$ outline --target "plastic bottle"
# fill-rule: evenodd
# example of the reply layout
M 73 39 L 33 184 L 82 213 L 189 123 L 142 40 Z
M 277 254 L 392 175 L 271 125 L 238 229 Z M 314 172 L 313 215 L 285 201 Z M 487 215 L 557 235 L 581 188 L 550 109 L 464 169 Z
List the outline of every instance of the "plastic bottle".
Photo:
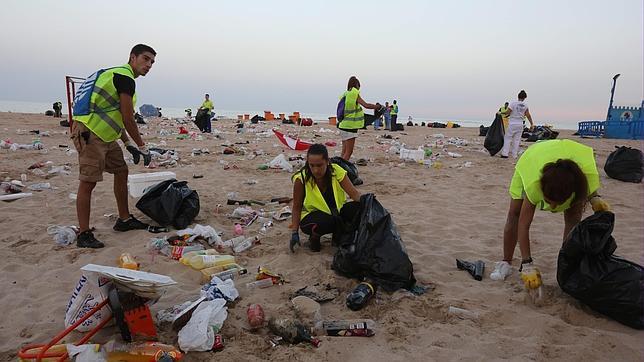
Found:
M 368 302 L 375 293 L 375 289 L 373 285 L 367 282 L 362 282 L 346 297 L 346 304 L 349 309 L 356 311 L 362 309 Z
M 247 310 L 247 316 L 248 322 L 251 328 L 252 329 L 256 329 L 262 327 L 264 323 L 265 319 L 265 315 L 262 307 L 258 304 L 251 304 Z
M 448 314 L 467 319 L 476 319 L 479 317 L 478 313 L 457 307 L 449 306 L 448 310 Z
M 249 289 L 262 288 L 266 288 L 271 286 L 274 284 L 272 279 L 270 278 L 266 278 L 268 279 L 263 279 L 252 282 L 246 284 L 246 288 Z
M 240 253 L 251 248 L 251 247 L 259 241 L 259 239 L 256 235 L 255 237 L 250 237 L 245 239 L 241 242 L 237 244 L 233 243 L 233 249 L 234 253 Z
M 242 271 L 246 269 L 232 268 L 230 269 L 229 269 L 212 274 L 210 277 L 215 276 L 222 280 L 222 281 L 230 279 L 235 279 L 236 276 L 243 274 L 246 274 Z
M 172 246 L 171 251 L 170 257 L 176 260 L 180 260 L 183 255 L 193 251 L 197 251 L 204 250 L 204 247 L 201 245 L 192 245 L 188 246 Z
M 120 255 L 118 264 L 120 268 L 130 269 L 133 270 L 138 270 L 139 266 L 139 265 L 135 260 L 133 256 L 129 253 L 125 252 Z
M 200 270 L 205 268 L 228 264 L 235 263 L 235 258 L 231 255 L 197 255 L 192 257 L 189 261 L 190 266 L 195 269 Z
M 178 361 L 182 359 L 182 354 L 178 349 L 171 345 L 164 344 L 157 342 L 136 342 L 127 344 L 115 342 L 109 342 L 105 347 L 107 354 L 107 361 L 110 362 L 167 362 Z
M 51 184 L 47 182 L 42 182 L 44 183 L 38 183 L 28 186 L 29 189 L 33 191 L 40 191 L 44 190 L 51 189 Z
M 206 249 L 204 250 L 200 250 L 184 252 L 179 260 L 182 264 L 187 265 L 189 265 L 189 260 L 193 257 L 197 255 L 218 255 L 219 253 L 217 250 L 213 249 Z

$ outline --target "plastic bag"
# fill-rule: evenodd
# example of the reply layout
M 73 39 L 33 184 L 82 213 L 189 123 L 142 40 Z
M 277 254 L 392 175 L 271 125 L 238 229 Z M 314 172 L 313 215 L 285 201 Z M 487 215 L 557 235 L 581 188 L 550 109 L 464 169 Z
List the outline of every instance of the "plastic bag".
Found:
M 111 280 L 93 272 L 83 272 L 83 273 L 72 293 L 66 309 L 64 323 L 66 328 L 74 324 L 77 320 L 81 319 L 84 315 L 103 301 L 108 298 L 109 289 L 112 284 Z M 107 305 L 99 311 L 95 313 L 76 328 L 75 330 L 81 332 L 85 332 L 90 330 L 106 319 L 111 318 L 111 313 Z
M 147 189 L 136 205 L 139 210 L 162 226 L 172 225 L 177 229 L 184 229 L 191 224 L 194 219 L 198 214 L 200 209 L 199 197 L 197 192 L 189 188 L 186 181 L 179 182 L 175 179 L 169 179 Z
M 283 153 L 276 156 L 271 162 L 270 160 L 269 167 L 271 168 L 275 168 L 285 170 L 283 171 L 293 172 L 293 167 L 286 159 Z
M 619 147 L 615 146 L 617 149 L 610 154 L 607 159 L 604 168 L 606 174 L 610 177 L 618 180 L 627 182 L 640 183 L 643 177 L 644 168 L 643 153 L 639 150 L 624 146 Z
M 498 113 L 488 130 L 484 142 L 485 150 L 486 148 L 492 157 L 499 152 L 503 148 L 504 140 L 504 129 L 502 117 Z
M 206 226 L 198 224 L 193 228 L 189 228 L 177 231 L 177 235 L 184 235 L 188 234 L 192 236 L 190 236 L 187 241 L 191 243 L 198 237 L 202 237 L 207 241 L 209 245 L 217 244 L 218 243 L 222 243 L 223 241 L 214 228 L 208 225 Z
M 641 266 L 634 263 L 613 255 L 617 247 L 616 243 L 611 234 L 614 226 L 614 214 L 607 211 L 595 213 L 582 221 L 572 230 L 563 244 L 558 257 L 557 280 L 562 290 L 598 312 L 606 315 L 628 326 L 639 329 L 644 329 L 644 270 Z
M 339 247 L 333 259 L 332 268 L 340 274 L 349 277 L 360 279 L 368 278 L 388 292 L 392 292 L 401 288 L 408 289 L 412 288 L 416 282 L 413 273 L 413 267 L 399 234 L 389 212 L 378 202 L 373 194 L 363 194 L 360 200 L 360 213 L 356 216 L 356 220 L 351 221 L 345 227 L 345 231 L 339 238 Z
M 348 176 L 353 185 L 359 185 L 363 184 L 363 180 L 359 179 L 357 167 L 349 161 L 347 161 L 338 156 L 336 156 L 330 159 L 331 163 L 337 164 L 343 168 L 347 172 L 347 176 Z
M 53 240 L 59 245 L 65 246 L 70 245 L 76 241 L 77 235 L 77 228 L 74 226 L 61 226 L 55 225 L 47 227 L 47 232 L 49 235 L 53 235 Z
M 213 346 L 215 338 L 215 334 L 220 330 L 227 316 L 227 308 L 225 307 L 226 301 L 223 299 L 217 299 L 210 301 L 203 301 L 196 308 L 187 324 L 178 332 L 178 342 L 181 350 L 186 352 L 191 351 L 210 351 Z

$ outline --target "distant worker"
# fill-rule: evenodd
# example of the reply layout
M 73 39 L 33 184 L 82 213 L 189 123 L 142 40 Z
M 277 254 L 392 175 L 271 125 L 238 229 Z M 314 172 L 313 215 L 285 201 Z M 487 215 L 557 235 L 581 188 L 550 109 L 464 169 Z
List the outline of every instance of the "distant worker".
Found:
M 391 130 L 391 107 L 389 104 L 389 102 L 385 102 L 385 106 L 384 109 L 383 114 L 385 121 L 385 129 L 387 130 Z
M 96 183 L 103 180 L 103 171 L 114 174 L 114 184 L 113 188 L 118 210 L 118 218 L 113 228 L 117 231 L 126 231 L 140 229 L 145 229 L 149 226 L 141 222 L 128 212 L 128 167 L 124 159 L 122 150 L 116 141 L 120 138 L 126 145 L 127 150 L 133 155 L 136 165 L 143 155 L 145 165 L 149 164 L 151 156 L 140 135 L 138 127 L 134 119 L 134 106 L 136 102 L 135 85 L 135 78 L 147 75 L 155 60 L 156 52 L 148 45 L 138 44 L 132 48 L 127 64 L 102 70 L 93 74 L 84 81 L 74 99 L 73 117 L 74 121 L 70 133 L 79 156 L 79 184 L 76 203 L 80 232 L 77 239 L 77 246 L 85 248 L 101 248 L 105 245 L 95 238 L 90 227 L 91 196 Z M 134 140 L 135 145 L 128 139 L 126 132 Z
M 391 115 L 391 131 L 397 131 L 397 124 L 398 108 L 397 101 L 393 99 L 393 103 L 392 108 L 390 113 Z
M 54 104 L 53 102 L 54 117 L 61 118 L 62 118 L 62 103 L 60 102 L 55 102 Z
M 341 96 L 345 98 L 344 111 L 344 117 L 338 126 L 342 142 L 342 151 L 341 156 L 344 160 L 349 161 L 353 152 L 355 144 L 355 140 L 358 135 L 358 130 L 364 128 L 365 121 L 362 106 L 369 109 L 377 109 L 381 105 L 368 103 L 360 97 L 360 82 L 355 76 L 351 76 L 348 82 L 347 91 Z
M 205 94 L 205 99 L 199 109 L 200 110 L 205 110 L 205 115 L 203 119 L 203 130 L 201 130 L 205 133 L 211 133 L 211 115 L 212 111 L 214 108 L 213 102 L 209 99 L 209 94 Z
M 498 114 L 502 117 L 504 128 L 507 131 L 509 120 L 508 118 L 510 111 L 508 102 L 505 102 L 504 106 L 500 107 L 497 113 Z
M 509 124 L 504 136 L 504 143 L 501 152 L 501 158 L 507 158 L 511 149 L 512 153 L 512 157 L 516 159 L 518 155 L 519 147 L 523 130 L 523 122 L 524 116 L 527 117 L 530 123 L 530 129 L 532 130 L 534 126 L 527 104 L 524 102 L 527 97 L 527 93 L 523 90 L 521 90 L 518 95 L 518 101 L 512 102 L 509 106 Z

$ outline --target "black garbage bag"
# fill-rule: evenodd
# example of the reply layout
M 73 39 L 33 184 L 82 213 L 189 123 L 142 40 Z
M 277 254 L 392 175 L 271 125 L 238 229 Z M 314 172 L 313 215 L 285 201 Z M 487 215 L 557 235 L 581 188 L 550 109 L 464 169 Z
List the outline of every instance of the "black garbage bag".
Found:
M 615 146 L 616 150 L 609 155 L 604 166 L 604 170 L 609 177 L 622 181 L 629 182 L 638 183 L 642 182 L 644 166 L 643 155 L 640 150 L 624 146 L 619 147 Z
M 208 112 L 208 109 L 202 108 L 197 111 L 194 122 L 202 133 L 205 129 L 208 119 L 210 116 Z
M 159 183 L 149 188 L 139 200 L 136 205 L 139 210 L 162 226 L 166 226 L 171 225 L 177 229 L 184 229 L 189 226 L 200 211 L 200 205 L 198 193 L 187 186 L 187 181 L 178 181 L 175 179 L 171 179 Z
M 345 231 L 338 239 L 339 246 L 334 257 L 332 268 L 338 273 L 344 276 L 361 280 L 365 278 L 375 283 L 387 292 L 392 292 L 402 288 L 407 289 L 414 287 L 416 282 L 413 272 L 413 266 L 390 214 L 376 199 L 374 195 L 370 193 L 361 196 L 360 203 L 360 212 L 353 221 L 345 225 Z
M 480 125 L 479 130 L 479 136 L 486 136 L 487 133 L 489 129 L 489 127 L 486 127 L 482 125 Z
M 558 257 L 557 280 L 562 290 L 598 312 L 608 316 L 628 326 L 640 329 L 644 329 L 644 268 L 634 263 L 613 255 L 617 247 L 616 243 L 611 234 L 614 226 L 614 214 L 610 212 L 597 212 L 580 222 L 571 232 L 563 244 Z
M 331 163 L 337 164 L 341 167 L 346 171 L 349 178 L 353 185 L 362 185 L 363 181 L 358 175 L 358 170 L 356 166 L 351 162 L 345 160 L 338 156 L 336 156 L 330 159 Z
M 486 134 L 484 142 L 484 147 L 487 149 L 491 156 L 493 156 L 499 152 L 503 148 L 504 140 L 504 129 L 502 117 L 498 113 L 493 122 L 489 128 Z

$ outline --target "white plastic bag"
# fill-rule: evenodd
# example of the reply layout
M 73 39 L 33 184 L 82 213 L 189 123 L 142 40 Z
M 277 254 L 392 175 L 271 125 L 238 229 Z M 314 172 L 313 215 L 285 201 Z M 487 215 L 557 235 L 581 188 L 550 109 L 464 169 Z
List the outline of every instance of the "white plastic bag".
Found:
M 185 228 L 187 229 L 177 231 L 177 235 L 183 235 L 187 234 L 191 235 L 187 242 L 192 242 L 199 236 L 207 240 L 208 244 L 211 245 L 224 242 L 223 241 L 214 228 L 208 225 L 206 226 L 198 224 L 193 228 Z
M 270 160 L 269 167 L 272 168 L 276 168 L 284 170 L 284 171 L 293 172 L 293 167 L 286 159 L 283 153 L 282 153 L 277 156 L 271 161 Z
M 226 301 L 223 299 L 217 299 L 210 301 L 203 301 L 196 308 L 187 324 L 178 332 L 178 342 L 181 350 L 185 352 L 192 351 L 210 351 L 213 346 L 215 338 L 215 334 L 220 330 L 227 316 L 227 308 L 225 307 Z
M 108 297 L 109 287 L 113 284 L 111 280 L 93 272 L 84 271 L 76 286 L 73 291 L 66 309 L 64 323 L 66 328 L 72 325 Z M 106 319 L 111 318 L 111 313 L 107 305 L 94 314 L 78 326 L 75 330 L 81 332 L 85 332 L 90 330 Z

